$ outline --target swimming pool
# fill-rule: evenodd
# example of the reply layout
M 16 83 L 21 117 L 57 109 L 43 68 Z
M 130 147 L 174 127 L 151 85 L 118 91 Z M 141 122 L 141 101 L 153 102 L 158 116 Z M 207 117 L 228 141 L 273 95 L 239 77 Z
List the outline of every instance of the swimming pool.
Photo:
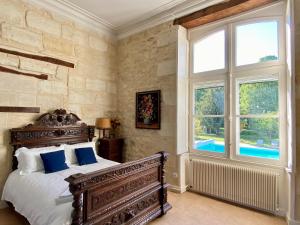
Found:
M 279 151 L 278 149 L 274 149 L 259 147 L 242 144 L 241 143 L 240 150 L 240 155 L 256 157 L 271 159 L 279 159 Z M 215 140 L 209 140 L 205 141 L 197 141 L 194 146 L 194 150 L 195 149 L 202 151 L 207 151 L 220 153 L 224 153 L 225 151 L 224 143 L 218 142 L 213 141 Z

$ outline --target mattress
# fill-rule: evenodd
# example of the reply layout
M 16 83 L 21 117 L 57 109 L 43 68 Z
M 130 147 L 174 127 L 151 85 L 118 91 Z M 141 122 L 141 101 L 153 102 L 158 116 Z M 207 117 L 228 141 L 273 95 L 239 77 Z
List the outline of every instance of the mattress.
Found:
M 63 180 L 73 174 L 80 173 L 87 173 L 113 166 L 118 165 L 118 163 L 100 158 L 97 158 L 98 163 L 83 166 L 71 165 L 69 169 L 50 174 L 46 174 L 42 171 L 32 173 L 28 175 L 20 175 L 18 169 L 10 174 L 5 184 L 2 196 L 2 200 L 11 202 L 14 206 L 16 211 L 27 218 L 27 219 L 31 225 L 67 225 L 71 224 L 71 214 L 73 209 L 72 204 L 72 197 L 68 187 L 69 183 Z

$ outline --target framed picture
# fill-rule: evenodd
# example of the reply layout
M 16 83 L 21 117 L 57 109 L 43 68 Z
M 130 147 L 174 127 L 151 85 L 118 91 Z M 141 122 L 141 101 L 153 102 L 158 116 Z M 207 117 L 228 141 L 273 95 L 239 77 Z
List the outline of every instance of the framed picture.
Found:
M 159 90 L 154 90 L 156 91 L 137 92 L 136 95 L 136 128 L 147 129 L 160 129 L 160 116 L 161 110 L 160 105 L 161 95 L 161 91 Z

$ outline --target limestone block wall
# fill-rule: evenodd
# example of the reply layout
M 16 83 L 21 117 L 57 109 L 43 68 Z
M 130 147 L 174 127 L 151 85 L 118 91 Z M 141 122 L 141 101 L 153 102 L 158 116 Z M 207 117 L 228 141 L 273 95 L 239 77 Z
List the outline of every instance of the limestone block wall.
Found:
M 116 42 L 110 37 L 81 26 L 63 17 L 31 5 L 21 0 L 0 0 L 0 47 L 5 48 L 12 48 L 22 52 L 28 52 L 55 57 L 75 63 L 76 68 L 72 69 L 48 63 L 1 53 L 0 58 L 0 65 L 32 73 L 43 73 L 49 76 L 49 80 L 39 80 L 34 78 L 0 72 L 0 106 L 16 106 L 41 107 L 41 113 L 58 108 L 64 108 L 79 115 L 82 120 L 89 124 L 95 124 L 95 117 L 100 117 L 110 112 L 116 111 L 117 104 L 116 97 L 117 92 L 116 83 Z M 0 113 L 0 196 L 5 181 L 10 171 L 11 165 L 11 150 L 9 144 L 9 128 L 24 126 L 40 115 L 34 114 L 12 113 Z
M 126 160 L 132 160 L 148 156 L 162 150 L 168 151 L 170 156 L 167 168 L 167 174 L 168 182 L 174 185 L 178 185 L 178 178 L 172 174 L 178 172 L 176 153 L 176 71 L 177 67 L 176 63 L 177 41 L 177 28 L 170 23 L 165 23 L 149 29 L 121 40 L 118 43 L 118 66 L 119 70 L 117 86 L 118 90 L 118 110 L 121 121 L 121 132 L 125 139 L 125 154 Z M 136 92 L 142 91 L 157 90 L 161 90 L 162 97 L 161 108 L 161 129 L 157 130 L 135 129 L 135 102 Z
M 297 172 L 296 177 L 297 175 L 296 184 L 296 214 L 298 220 L 300 220 L 300 1 L 295 1 L 295 11 L 294 9 L 295 15 L 295 51 L 296 57 L 295 61 L 296 69 L 296 128 L 297 126 L 296 135 L 296 146 L 297 152 L 296 150 L 297 164 Z

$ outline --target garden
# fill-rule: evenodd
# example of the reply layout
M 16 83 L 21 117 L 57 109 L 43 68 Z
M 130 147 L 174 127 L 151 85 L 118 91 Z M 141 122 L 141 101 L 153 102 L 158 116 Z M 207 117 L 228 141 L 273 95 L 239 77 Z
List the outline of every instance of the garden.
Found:
M 248 145 L 274 149 L 279 149 L 279 133 L 278 104 L 278 80 L 268 80 L 266 81 L 257 81 L 242 83 L 238 84 L 238 98 L 239 104 L 237 107 L 237 117 L 235 118 L 240 125 L 239 127 L 240 137 L 240 143 Z M 215 87 L 200 88 L 196 89 L 195 96 L 195 118 L 194 123 L 195 141 L 215 140 L 217 142 L 224 142 L 224 118 L 225 112 L 224 86 L 213 86 Z

